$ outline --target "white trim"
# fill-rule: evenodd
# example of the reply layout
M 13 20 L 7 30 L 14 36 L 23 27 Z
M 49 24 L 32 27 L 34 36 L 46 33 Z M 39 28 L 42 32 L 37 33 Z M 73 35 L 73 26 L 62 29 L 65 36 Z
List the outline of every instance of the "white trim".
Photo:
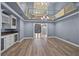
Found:
M 64 42 L 68 43 L 74 46 L 79 47 L 79 45 L 66 40 L 58 37 L 56 36 L 53 37 L 63 41 Z
M 21 38 L 19 42 L 21 42 L 25 39 L 23 37 L 22 40 Z
M 21 42 L 26 39 L 33 39 L 33 37 L 26 37 L 22 38 L 19 42 Z
M 56 36 L 49 36 L 46 38 L 54 38 Z
M 54 22 L 54 20 L 50 21 L 46 21 L 48 22 L 41 20 L 36 20 L 32 19 L 34 20 L 30 20 L 32 22 L 42 23 L 42 22 L 46 23 L 50 23 Z M 24 20 L 24 21 L 28 22 L 30 21 L 29 20 Z
M 33 37 L 25 37 L 22 39 L 33 39 Z

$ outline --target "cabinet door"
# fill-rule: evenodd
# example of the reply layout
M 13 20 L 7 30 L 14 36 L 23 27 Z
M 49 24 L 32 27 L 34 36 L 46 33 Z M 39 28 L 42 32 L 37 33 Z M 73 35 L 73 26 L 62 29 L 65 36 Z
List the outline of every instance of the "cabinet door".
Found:
M 4 50 L 4 38 L 1 38 L 1 50 Z
M 14 36 L 14 40 L 15 42 L 19 40 L 18 39 L 17 40 L 18 36 L 16 33 Z
M 10 44 L 13 45 L 14 41 L 14 34 L 11 34 L 10 37 Z
M 10 39 L 8 35 L 7 35 L 5 39 L 5 48 L 7 49 L 9 46 L 9 42 L 10 44 L 9 39 Z
M 16 25 L 17 27 L 16 23 L 17 25 L 16 20 L 16 19 L 13 18 L 11 21 L 11 28 L 16 29 Z
M 10 47 L 13 43 L 13 34 L 9 35 L 8 35 L 7 39 L 8 39 L 7 43 L 8 41 L 8 47 Z
M 8 45 L 7 42 L 7 37 L 5 35 L 4 40 L 4 49 L 6 50 Z
M 8 37 L 4 36 L 1 40 L 1 50 L 6 50 L 7 48 L 7 42 L 6 38 Z
M 9 48 L 11 44 L 10 45 L 10 41 L 11 43 L 10 38 L 11 40 L 10 35 L 7 35 L 5 38 L 5 45 L 4 43 L 5 49 Z
M 5 36 L 4 41 L 4 49 L 6 49 L 10 47 L 12 44 L 13 46 L 14 40 L 14 34 L 9 35 Z
M 11 15 L 10 18 L 11 16 L 11 27 L 12 29 L 16 29 L 17 24 L 17 20 L 15 16 Z

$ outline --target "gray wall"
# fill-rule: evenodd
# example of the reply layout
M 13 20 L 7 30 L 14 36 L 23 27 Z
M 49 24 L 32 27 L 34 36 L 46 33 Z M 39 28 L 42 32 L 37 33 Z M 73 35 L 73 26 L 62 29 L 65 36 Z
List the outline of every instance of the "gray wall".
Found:
M 64 39 L 70 41 L 74 43 L 79 44 L 79 14 L 77 14 L 75 15 L 70 17 L 56 23 L 55 26 L 55 34 L 56 36 Z
M 20 19 L 20 38 L 21 40 L 24 36 L 24 21 Z
M 33 23 L 28 22 L 24 22 L 24 36 L 27 37 L 33 37 Z
M 48 36 L 54 36 L 55 32 L 55 26 L 54 25 L 56 24 L 52 23 L 48 23 Z
M 34 21 L 33 23 L 29 22 L 24 22 L 24 36 L 27 37 L 33 37 L 33 25 Z M 54 23 L 47 23 L 48 25 L 48 36 L 54 36 Z

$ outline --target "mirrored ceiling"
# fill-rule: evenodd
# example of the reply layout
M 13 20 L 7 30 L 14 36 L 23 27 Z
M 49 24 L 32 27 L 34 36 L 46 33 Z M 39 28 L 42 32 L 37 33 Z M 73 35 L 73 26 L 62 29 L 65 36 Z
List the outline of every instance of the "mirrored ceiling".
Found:
M 54 14 L 55 10 L 54 11 L 55 2 L 51 3 L 52 2 L 25 2 L 27 3 L 23 2 L 19 2 L 19 3 L 22 8 L 22 9 L 27 17 L 30 19 L 40 19 L 45 16 L 46 17 L 49 19 L 52 19 Z
M 28 19 L 32 19 L 36 20 L 34 19 L 38 20 L 42 19 L 40 20 L 44 19 L 53 20 L 57 18 L 55 17 L 60 17 L 64 15 L 65 15 L 65 11 L 64 11 L 65 9 L 67 13 L 68 10 L 68 12 L 72 10 L 75 10 L 76 9 L 74 4 L 76 3 L 68 2 L 21 2 L 17 3 L 23 8 L 20 9 L 22 9 L 24 13 L 28 18 Z

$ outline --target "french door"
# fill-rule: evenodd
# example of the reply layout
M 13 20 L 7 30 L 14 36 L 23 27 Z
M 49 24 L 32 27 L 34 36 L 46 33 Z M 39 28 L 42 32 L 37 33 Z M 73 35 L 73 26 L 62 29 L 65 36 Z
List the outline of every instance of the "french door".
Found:
M 47 23 L 34 23 L 33 36 L 34 39 L 38 39 L 47 38 Z

